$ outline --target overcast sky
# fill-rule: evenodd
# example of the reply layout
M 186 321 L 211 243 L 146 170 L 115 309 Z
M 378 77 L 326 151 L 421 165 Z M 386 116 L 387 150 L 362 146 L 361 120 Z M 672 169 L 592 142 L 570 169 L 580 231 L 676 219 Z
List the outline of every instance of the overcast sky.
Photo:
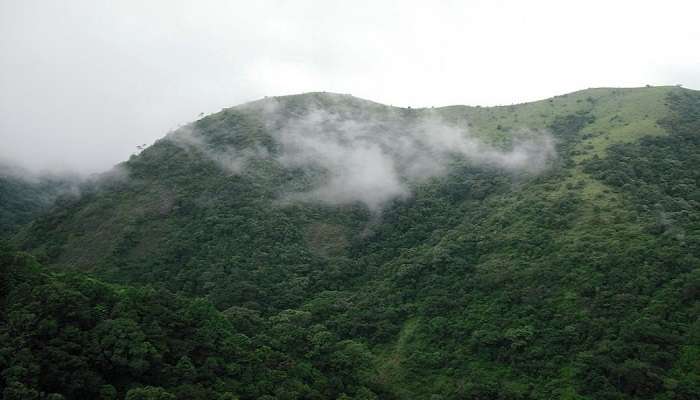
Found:
M 697 1 L 358 1 L 172 1 L 60 1 L 0 0 L 0 159 L 18 162 L 31 169 L 76 169 L 86 173 L 104 170 L 132 154 L 137 144 L 150 143 L 178 125 L 196 119 L 200 112 L 208 113 L 260 97 L 312 91 L 341 92 L 389 104 L 414 107 L 459 104 L 482 105 L 507 104 L 536 100 L 589 87 L 681 84 L 700 89 L 700 7 Z

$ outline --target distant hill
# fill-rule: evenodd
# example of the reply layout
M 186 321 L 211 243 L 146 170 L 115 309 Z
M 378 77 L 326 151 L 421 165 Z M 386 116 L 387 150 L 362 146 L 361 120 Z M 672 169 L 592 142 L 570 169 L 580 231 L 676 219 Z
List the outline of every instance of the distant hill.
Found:
M 590 399 L 695 399 L 700 391 L 700 93 L 677 87 L 589 89 L 532 103 L 494 107 L 396 108 L 341 94 L 315 93 L 269 98 L 226 109 L 178 129 L 115 168 L 108 177 L 82 185 L 79 197 L 68 198 L 18 231 L 10 242 L 42 263 L 46 280 L 68 292 L 79 291 L 104 311 L 103 320 L 131 319 L 141 341 L 157 348 L 158 360 L 122 374 L 84 352 L 79 357 L 86 364 L 79 389 L 48 378 L 24 385 L 74 398 L 99 394 L 100 386 L 111 385 L 119 399 L 141 386 L 174 398 L 269 398 Z M 193 300 L 207 305 L 207 321 L 223 320 L 196 332 L 222 332 L 211 344 L 231 334 L 253 346 L 239 355 L 226 354 L 212 370 L 214 352 L 199 349 L 203 337 L 179 337 L 176 329 L 153 332 L 150 323 L 168 324 L 157 312 L 157 294 L 144 297 L 147 310 L 131 317 L 119 300 L 99 300 L 80 279 L 106 281 L 110 298 L 134 290 L 156 290 L 182 299 L 165 307 L 180 316 Z M 267 373 L 257 381 L 230 364 L 269 351 L 285 355 L 277 362 L 265 356 L 251 364 Z M 53 333 L 32 335 L 32 346 L 14 342 L 38 359 Z M 92 335 L 102 321 L 85 315 L 78 329 L 63 318 L 70 331 Z M 166 378 L 184 356 L 181 367 L 196 372 L 184 383 Z M 9 350 L 0 354 L 0 367 L 8 371 L 23 362 Z M 41 300 L 9 277 L 18 298 Z M 7 301 L 17 315 L 39 313 Z M 7 313 L 5 335 L 18 334 Z M 175 350 L 175 341 L 189 350 Z
M 0 163 L 0 237 L 8 236 L 16 231 L 21 226 L 28 223 L 50 207 L 59 196 L 70 194 L 79 180 L 73 177 L 44 175 L 32 173 L 12 165 Z

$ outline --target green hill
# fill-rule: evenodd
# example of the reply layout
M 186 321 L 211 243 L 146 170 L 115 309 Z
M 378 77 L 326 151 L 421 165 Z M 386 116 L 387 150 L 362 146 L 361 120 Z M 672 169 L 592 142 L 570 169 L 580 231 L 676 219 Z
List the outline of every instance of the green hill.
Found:
M 76 177 L 68 176 L 34 174 L 19 168 L 0 163 L 0 238 L 11 235 L 20 227 L 30 222 L 36 217 L 49 209 L 59 198 L 69 197 L 79 181 Z
M 57 392 L 68 398 L 104 398 L 269 398 L 590 399 L 696 399 L 700 392 L 700 93 L 675 87 L 591 89 L 532 103 L 495 107 L 394 108 L 345 95 L 321 93 L 269 98 L 224 110 L 179 129 L 117 167 L 108 178 L 83 185 L 80 197 L 65 201 L 15 234 L 11 244 L 39 260 L 6 250 L 3 305 L 0 362 L 7 399 Z M 103 360 L 113 339 L 101 339 L 111 324 L 125 330 L 120 351 L 138 353 L 139 362 Z M 51 305 L 69 301 L 81 310 L 72 316 Z M 73 364 L 57 364 L 58 354 L 74 356 Z M 246 349 L 230 350 L 225 343 L 245 341 Z M 44 304 L 50 291 L 57 297 Z

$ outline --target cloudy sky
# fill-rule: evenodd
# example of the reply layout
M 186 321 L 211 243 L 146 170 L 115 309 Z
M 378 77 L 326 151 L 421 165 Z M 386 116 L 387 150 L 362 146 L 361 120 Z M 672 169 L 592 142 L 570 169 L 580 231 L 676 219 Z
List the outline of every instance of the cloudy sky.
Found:
M 359 1 L 200 1 L 0 0 L 0 160 L 17 162 L 31 169 L 78 170 L 87 173 L 104 170 L 129 156 L 138 144 L 150 143 L 178 125 L 195 119 L 200 112 L 209 113 L 259 97 L 322 90 L 351 94 L 389 104 L 414 107 L 459 104 L 482 105 L 509 104 L 540 99 L 588 87 L 680 84 L 700 90 L 700 7 L 696 1 Z

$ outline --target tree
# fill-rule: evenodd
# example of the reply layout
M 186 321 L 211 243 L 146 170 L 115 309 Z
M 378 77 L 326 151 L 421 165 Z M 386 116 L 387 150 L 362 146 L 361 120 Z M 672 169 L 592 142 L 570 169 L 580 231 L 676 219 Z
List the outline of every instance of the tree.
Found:
M 195 380 L 197 373 L 195 366 L 192 363 L 189 357 L 185 355 L 178 361 L 175 367 L 174 372 L 178 380 L 180 380 L 186 383 L 191 383 Z

